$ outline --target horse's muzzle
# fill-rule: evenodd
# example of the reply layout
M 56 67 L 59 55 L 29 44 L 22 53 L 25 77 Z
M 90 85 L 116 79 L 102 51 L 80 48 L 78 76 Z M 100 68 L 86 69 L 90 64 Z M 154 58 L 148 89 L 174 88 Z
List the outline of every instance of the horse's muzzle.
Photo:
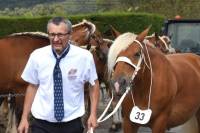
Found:
M 127 86 L 131 85 L 130 84 L 130 82 L 127 78 L 123 77 L 119 77 L 121 78 L 118 78 L 118 80 L 111 80 L 111 88 L 115 89 L 114 90 L 114 95 L 116 96 L 120 96 L 124 94 L 126 90 Z

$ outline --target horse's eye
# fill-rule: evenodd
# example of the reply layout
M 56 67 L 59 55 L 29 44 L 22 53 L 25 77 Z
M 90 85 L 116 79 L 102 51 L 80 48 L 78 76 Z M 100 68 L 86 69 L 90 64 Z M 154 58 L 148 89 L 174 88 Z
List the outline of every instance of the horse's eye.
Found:
M 95 39 L 95 35 L 91 35 L 91 38 L 94 39 Z
M 137 58 L 141 57 L 140 56 L 140 52 L 137 52 L 134 56 Z

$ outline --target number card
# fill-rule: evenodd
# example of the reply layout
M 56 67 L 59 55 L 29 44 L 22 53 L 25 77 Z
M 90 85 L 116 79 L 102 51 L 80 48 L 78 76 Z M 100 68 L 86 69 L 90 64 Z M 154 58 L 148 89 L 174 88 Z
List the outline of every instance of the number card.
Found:
M 141 124 L 145 124 L 149 122 L 152 112 L 152 110 L 151 109 L 143 110 L 140 109 L 136 106 L 135 105 L 132 109 L 131 113 L 130 114 L 130 120 L 135 123 Z

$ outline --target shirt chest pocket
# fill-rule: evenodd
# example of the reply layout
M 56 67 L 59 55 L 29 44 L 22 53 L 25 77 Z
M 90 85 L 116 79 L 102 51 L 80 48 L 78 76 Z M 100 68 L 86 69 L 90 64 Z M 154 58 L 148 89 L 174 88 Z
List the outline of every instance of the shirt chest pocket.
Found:
M 69 69 L 65 72 L 67 72 L 66 75 L 62 75 L 64 76 L 64 80 L 69 83 L 72 88 L 73 86 L 73 89 L 78 89 L 79 87 L 79 89 L 83 87 L 84 83 L 83 73 L 82 73 L 75 68 L 70 68 L 72 69 Z

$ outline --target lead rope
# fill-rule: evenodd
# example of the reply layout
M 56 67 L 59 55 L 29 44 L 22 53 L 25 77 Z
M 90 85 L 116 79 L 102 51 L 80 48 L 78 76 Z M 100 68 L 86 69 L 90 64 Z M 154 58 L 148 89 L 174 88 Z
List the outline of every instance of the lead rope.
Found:
M 113 100 L 113 90 L 112 93 L 111 100 L 109 102 L 107 106 L 100 117 L 97 119 L 97 123 L 100 123 L 106 120 L 112 116 L 118 109 L 123 101 L 125 97 L 128 93 L 130 91 L 130 87 L 129 85 L 126 89 L 125 93 L 122 95 L 119 101 L 111 113 L 109 114 L 104 118 L 103 118 L 107 112 Z M 123 61 L 129 64 L 135 68 L 135 70 L 133 74 L 131 79 L 133 80 L 137 74 L 140 69 L 140 66 L 142 62 L 143 58 L 143 56 L 141 56 L 139 60 L 137 65 L 135 65 L 129 61 L 130 60 L 126 57 L 118 57 L 118 60 L 117 58 L 116 63 L 120 61 Z M 92 127 L 86 132 L 89 133 L 93 133 L 93 129 Z
M 107 112 L 113 100 L 113 93 L 112 91 L 112 95 L 111 99 L 103 112 L 101 116 L 97 119 L 97 123 L 100 123 L 106 120 L 111 117 L 115 112 L 116 114 L 116 112 L 120 106 L 123 101 L 125 97 L 128 93 L 130 89 L 130 87 L 127 87 L 125 92 L 120 99 L 116 106 L 110 114 L 109 114 L 104 118 L 103 118 Z M 89 133 L 93 133 L 93 128 L 92 127 L 86 132 Z

